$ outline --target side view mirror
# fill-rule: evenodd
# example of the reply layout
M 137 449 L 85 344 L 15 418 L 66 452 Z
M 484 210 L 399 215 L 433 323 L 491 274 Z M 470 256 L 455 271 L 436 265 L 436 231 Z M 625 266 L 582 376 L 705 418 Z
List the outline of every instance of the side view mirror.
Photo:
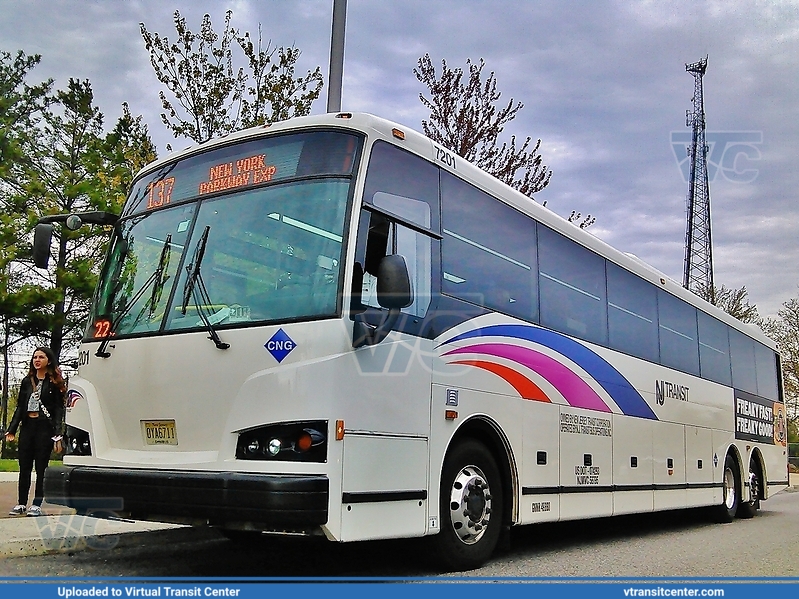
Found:
M 381 261 L 378 268 L 377 291 L 377 301 L 383 307 L 391 309 L 401 309 L 410 306 L 413 300 L 410 277 L 405 259 L 402 255 L 395 254 L 385 256 Z
M 48 266 L 50 255 L 50 250 L 53 228 L 53 224 L 44 223 L 40 223 L 36 225 L 34 232 L 33 251 L 32 250 L 34 265 L 38 268 L 44 269 Z
M 410 306 L 413 302 L 413 295 L 411 282 L 405 258 L 400 255 L 388 255 L 382 259 L 378 268 L 377 287 L 377 299 L 379 304 L 388 310 L 379 324 L 375 327 L 366 322 L 364 314 L 356 314 L 353 330 L 353 347 L 371 346 L 380 343 L 393 329 L 399 317 L 401 309 Z
M 43 269 L 48 267 L 53 228 L 53 223 L 62 223 L 70 230 L 77 230 L 84 224 L 114 225 L 120 217 L 112 213 L 101 211 L 91 211 L 81 213 L 53 215 L 42 217 L 38 222 L 34 230 L 33 259 L 35 266 Z

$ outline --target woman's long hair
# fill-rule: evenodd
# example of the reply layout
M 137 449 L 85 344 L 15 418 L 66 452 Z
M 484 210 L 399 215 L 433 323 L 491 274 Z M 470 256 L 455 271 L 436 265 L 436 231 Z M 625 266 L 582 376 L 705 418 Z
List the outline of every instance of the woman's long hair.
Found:
M 36 370 L 33 364 L 33 354 L 39 351 L 45 354 L 48 359 L 48 363 L 46 367 L 46 374 L 52 383 L 63 393 L 66 391 L 66 383 L 61 375 L 55 355 L 49 347 L 36 347 L 33 353 L 29 365 L 29 371 L 28 375 L 34 385 L 36 381 Z

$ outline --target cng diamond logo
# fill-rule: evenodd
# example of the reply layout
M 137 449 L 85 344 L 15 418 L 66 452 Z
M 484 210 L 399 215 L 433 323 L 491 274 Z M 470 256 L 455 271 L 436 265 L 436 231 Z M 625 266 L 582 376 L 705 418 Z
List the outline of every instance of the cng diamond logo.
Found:
M 295 343 L 281 328 L 271 337 L 264 346 L 269 352 L 279 363 L 296 347 Z

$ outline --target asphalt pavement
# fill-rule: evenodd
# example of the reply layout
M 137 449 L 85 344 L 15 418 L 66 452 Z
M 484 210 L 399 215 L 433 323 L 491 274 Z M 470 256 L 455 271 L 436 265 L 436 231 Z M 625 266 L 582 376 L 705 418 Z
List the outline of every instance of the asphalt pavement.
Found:
M 7 515 L 8 511 L 17 504 L 18 473 L 0 473 L 0 558 L 25 556 L 61 552 L 71 552 L 89 549 L 110 549 L 119 544 L 122 538 L 154 531 L 185 527 L 180 525 L 119 519 L 96 518 L 77 515 L 73 509 L 44 502 L 42 507 L 44 515 L 37 517 Z M 792 486 L 799 486 L 799 475 L 793 474 L 790 481 Z M 33 482 L 31 488 L 31 499 L 33 490 Z
M 117 519 L 101 519 L 77 515 L 73 509 L 44 502 L 42 507 L 44 515 L 38 517 L 12 516 L 7 513 L 17 504 L 18 473 L 0 473 L 0 558 L 33 555 L 40 555 L 48 553 L 77 551 L 85 549 L 108 549 L 118 544 L 122 536 L 180 527 L 179 525 Z M 33 487 L 32 483 L 29 502 L 32 499 Z

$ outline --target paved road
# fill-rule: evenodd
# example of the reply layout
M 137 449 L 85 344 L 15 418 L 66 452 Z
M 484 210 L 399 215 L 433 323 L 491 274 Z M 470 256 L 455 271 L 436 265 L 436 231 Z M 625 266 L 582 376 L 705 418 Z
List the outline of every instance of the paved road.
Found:
M 768 500 L 757 518 L 720 525 L 711 522 L 704 511 L 676 512 L 527 527 L 514 530 L 509 548 L 481 569 L 465 574 L 486 577 L 665 577 L 688 577 L 799 576 L 799 492 L 788 490 Z M 124 535 L 105 548 L 40 556 L 0 558 L 0 576 L 45 576 L 78 577 L 133 576 L 151 577 L 348 576 L 376 576 L 413 577 L 439 574 L 423 557 L 424 544 L 420 540 L 338 544 L 319 540 L 271 538 L 249 547 L 237 546 L 210 529 L 177 528 L 168 530 Z

